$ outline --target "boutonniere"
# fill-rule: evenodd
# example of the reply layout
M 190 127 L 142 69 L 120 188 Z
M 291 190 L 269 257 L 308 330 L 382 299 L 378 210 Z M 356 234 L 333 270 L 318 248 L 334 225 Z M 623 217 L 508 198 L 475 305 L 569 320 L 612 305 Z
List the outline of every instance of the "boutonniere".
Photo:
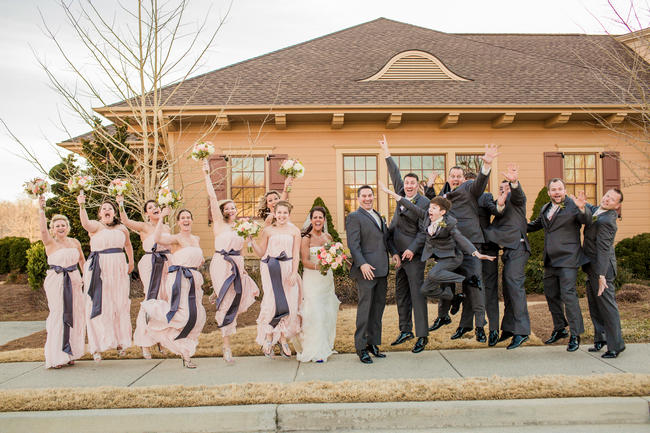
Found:
M 444 221 L 442 221 L 437 225 L 441 228 L 443 228 L 447 227 L 447 223 L 443 220 Z
M 593 215 L 592 218 L 592 223 L 595 223 L 598 219 L 598 215 Z
M 564 201 L 563 201 L 559 204 L 558 205 L 559 209 L 565 209 L 566 206 Z

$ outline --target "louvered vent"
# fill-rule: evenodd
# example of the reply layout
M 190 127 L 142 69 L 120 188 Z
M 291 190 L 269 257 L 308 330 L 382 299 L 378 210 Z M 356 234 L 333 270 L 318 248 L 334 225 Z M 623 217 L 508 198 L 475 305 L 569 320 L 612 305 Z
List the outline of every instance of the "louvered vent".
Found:
M 461 81 L 469 81 L 451 72 L 435 57 L 428 53 L 420 51 L 407 51 L 394 56 L 381 70 L 372 76 L 360 81 L 386 81 L 409 80 L 438 80 Z

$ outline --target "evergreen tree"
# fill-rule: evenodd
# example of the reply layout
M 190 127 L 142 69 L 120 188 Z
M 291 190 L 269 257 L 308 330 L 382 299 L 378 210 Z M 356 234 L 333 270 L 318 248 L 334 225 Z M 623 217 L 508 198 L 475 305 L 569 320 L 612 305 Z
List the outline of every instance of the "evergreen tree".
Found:
M 527 292 L 538 293 L 543 293 L 543 278 L 544 266 L 543 261 L 544 239 L 544 230 L 529 233 L 528 237 L 531 253 L 525 268 L 526 284 Z M 540 212 L 543 205 L 547 203 L 549 199 L 546 186 L 544 186 L 538 194 L 533 207 L 530 219 L 532 221 L 536 219 Z
M 314 201 L 312 207 L 320 206 L 326 209 L 327 213 L 326 215 L 327 225 L 327 231 L 332 237 L 335 242 L 342 242 L 341 238 L 339 234 L 334 225 L 331 214 L 329 210 L 321 197 L 317 197 Z

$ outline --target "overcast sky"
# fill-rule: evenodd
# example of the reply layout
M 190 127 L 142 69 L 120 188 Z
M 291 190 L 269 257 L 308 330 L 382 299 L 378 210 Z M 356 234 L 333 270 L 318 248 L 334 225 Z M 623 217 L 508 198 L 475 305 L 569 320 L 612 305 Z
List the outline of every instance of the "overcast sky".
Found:
M 199 72 L 205 72 L 374 19 L 384 17 L 445 32 L 460 33 L 603 33 L 601 23 L 607 25 L 610 32 L 623 33 L 612 21 L 613 16 L 605 0 L 459 0 L 452 1 L 430 0 L 333 0 L 327 1 L 305 0 L 234 0 L 233 6 L 212 50 L 208 53 Z M 0 0 L 0 52 L 2 56 L 0 67 L 0 119 L 4 120 L 20 140 L 29 145 L 38 153 L 40 161 L 48 168 L 59 160 L 50 145 L 68 138 L 68 134 L 61 126 L 62 122 L 73 137 L 90 129 L 67 109 L 63 100 L 51 87 L 36 58 L 43 59 L 64 77 L 68 76 L 51 42 L 44 33 L 40 13 L 65 44 L 73 58 L 86 65 L 88 59 L 87 54 L 67 24 L 57 0 Z M 18 146 L 0 125 L 0 200 L 13 200 L 22 196 L 22 183 L 39 174 L 29 163 L 12 154 L 18 152 Z M 192 0 L 187 22 L 197 22 L 208 10 L 213 21 L 223 14 L 227 3 L 222 1 Z M 642 21 L 648 25 L 648 0 L 635 1 L 638 8 L 647 12 Z M 117 1 L 105 0 L 100 3 L 113 16 L 110 6 L 117 5 Z M 631 0 L 614 0 L 623 9 Z M 88 106 L 98 106 L 88 99 Z M 135 0 L 125 0 L 128 5 Z

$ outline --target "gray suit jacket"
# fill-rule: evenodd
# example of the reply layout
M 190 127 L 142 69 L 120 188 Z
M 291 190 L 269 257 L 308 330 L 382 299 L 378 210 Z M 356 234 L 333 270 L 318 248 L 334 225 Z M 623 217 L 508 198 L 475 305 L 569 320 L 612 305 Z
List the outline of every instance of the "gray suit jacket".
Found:
M 516 188 L 512 188 L 506 199 L 505 206 L 502 213 L 497 212 L 492 224 L 484 230 L 485 237 L 489 241 L 506 248 L 515 249 L 519 246 L 523 237 L 526 249 L 530 253 L 530 249 L 527 237 L 526 197 L 521 185 Z M 496 203 L 493 208 L 496 210 Z
M 411 250 L 416 255 L 422 252 L 417 247 L 416 240 L 421 218 L 419 213 L 398 203 L 389 228 L 389 238 L 400 254 L 407 250 Z M 387 168 L 396 193 L 402 196 L 405 196 L 402 177 L 399 169 L 392 158 L 386 158 Z M 415 205 L 426 210 L 429 205 L 429 199 L 417 193 L 415 199 Z
M 586 259 L 591 265 L 593 271 L 598 275 L 606 276 L 610 265 L 616 275 L 617 265 L 614 246 L 614 241 L 617 230 L 617 212 L 614 210 L 609 210 L 592 218 L 592 223 L 584 227 L 584 241 L 583 248 Z M 593 213 L 599 208 L 587 203 L 587 206 Z
M 483 193 L 487 185 L 489 176 L 485 176 L 481 171 L 475 180 L 470 180 L 465 182 L 444 196 L 452 202 L 452 207 L 449 212 L 458 222 L 458 228 L 463 235 L 473 243 L 484 243 L 484 237 L 480 225 L 478 209 L 478 200 Z
M 353 263 L 349 273 L 351 277 L 357 279 L 364 279 L 360 270 L 360 266 L 367 263 L 375 268 L 374 273 L 376 277 L 384 277 L 388 275 L 389 269 L 389 262 L 388 257 L 389 251 L 396 255 L 396 251 L 392 245 L 389 248 L 388 237 L 388 230 L 383 219 L 374 209 L 371 211 L 376 213 L 380 217 L 381 225 L 381 230 L 369 212 L 360 207 L 356 211 L 352 212 L 347 216 L 346 223 L 347 244 L 351 254 Z
M 489 226 L 491 222 L 492 216 L 497 214 L 496 209 L 495 200 L 492 194 L 488 192 L 484 192 L 477 201 L 478 205 L 478 209 L 479 223 L 481 228 L 484 232 L 484 238 L 485 236 L 485 229 Z
M 546 214 L 551 205 L 550 201 L 543 206 L 537 219 L 527 224 L 527 231 L 530 232 L 544 229 L 545 233 L 544 242 L 544 266 L 577 268 L 585 262 L 580 239 L 580 229 L 582 224 L 590 225 L 592 216 L 591 210 L 586 206 L 584 214 L 580 211 L 571 198 L 566 197 L 563 208 L 559 209 L 549 222 Z

